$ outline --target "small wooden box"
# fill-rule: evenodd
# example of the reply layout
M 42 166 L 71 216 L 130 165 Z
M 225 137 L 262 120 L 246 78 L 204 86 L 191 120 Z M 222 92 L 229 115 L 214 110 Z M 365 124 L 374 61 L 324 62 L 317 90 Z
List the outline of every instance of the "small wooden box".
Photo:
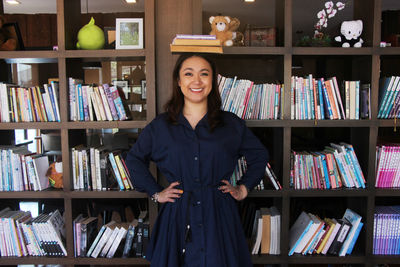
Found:
M 276 46 L 276 27 L 261 26 L 247 25 L 245 31 L 244 36 L 245 42 L 245 46 L 252 46 L 267 47 Z

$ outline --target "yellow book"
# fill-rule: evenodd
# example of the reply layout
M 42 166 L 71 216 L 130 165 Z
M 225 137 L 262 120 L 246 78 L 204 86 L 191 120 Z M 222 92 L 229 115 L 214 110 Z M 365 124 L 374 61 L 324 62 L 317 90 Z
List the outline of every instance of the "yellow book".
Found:
M 119 155 L 114 155 L 115 160 L 119 171 L 121 175 L 122 180 L 126 190 L 132 189 L 131 188 L 129 184 L 127 175 L 123 166 L 120 158 Z
M 212 40 L 206 39 L 185 39 L 175 38 L 173 41 L 173 45 L 184 45 L 203 46 L 219 46 L 221 45 L 221 41 L 217 39 Z
M 325 221 L 330 227 L 327 233 L 319 246 L 316 251 L 318 255 L 319 254 L 320 254 L 324 247 L 332 232 L 335 227 L 335 223 L 330 219 L 328 218 L 324 218 Z
M 178 45 L 170 44 L 170 48 L 171 52 L 189 52 L 208 53 L 223 53 L 223 49 L 222 46 L 210 46 L 190 45 Z

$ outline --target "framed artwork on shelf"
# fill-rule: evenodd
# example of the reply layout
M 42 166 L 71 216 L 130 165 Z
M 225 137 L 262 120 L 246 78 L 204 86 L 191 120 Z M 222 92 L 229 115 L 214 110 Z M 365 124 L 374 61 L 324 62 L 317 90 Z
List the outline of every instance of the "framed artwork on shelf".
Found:
M 143 49 L 143 18 L 116 18 L 116 49 Z
M 142 99 L 146 99 L 146 80 L 141 80 L 141 97 Z
M 116 28 L 114 27 L 104 27 L 105 44 L 105 48 L 110 49 L 115 49 L 116 32 Z

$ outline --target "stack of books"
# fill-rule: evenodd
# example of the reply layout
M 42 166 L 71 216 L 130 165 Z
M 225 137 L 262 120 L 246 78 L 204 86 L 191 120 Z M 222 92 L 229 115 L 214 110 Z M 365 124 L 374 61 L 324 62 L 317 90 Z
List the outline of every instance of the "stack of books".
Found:
M 96 228 L 97 222 L 97 217 L 85 217 L 80 213 L 77 218 L 73 221 L 74 235 L 74 249 L 75 257 L 90 257 L 95 258 L 102 257 L 106 258 L 121 257 L 125 258 L 132 257 L 144 257 L 149 240 L 149 222 L 142 216 L 128 223 L 127 222 L 121 223 L 122 222 L 111 221 L 101 227 L 98 232 Z
M 400 168 L 399 164 L 400 154 L 400 145 L 396 144 L 397 145 L 385 145 L 377 146 L 377 152 L 376 150 L 377 160 L 377 171 L 376 178 L 375 187 L 380 188 L 396 188 L 400 187 Z
M 239 118 L 246 119 L 262 120 L 269 119 L 281 119 L 283 113 L 282 106 L 284 96 L 283 91 L 283 85 L 281 84 L 266 83 L 262 84 L 256 84 L 252 81 L 245 79 L 237 79 L 237 77 L 230 78 L 218 75 L 219 92 L 220 92 L 222 104 L 222 109 L 236 114 Z
M 49 160 L 47 155 L 37 154 L 32 153 L 23 147 L 14 147 L 14 146 L 7 149 L 0 149 L 0 191 L 39 191 L 44 190 L 50 187 L 49 178 L 45 175 L 49 167 Z
M 392 76 L 390 77 L 381 78 L 380 82 L 379 93 L 379 104 L 378 119 L 385 119 L 400 118 L 400 93 L 399 95 L 400 87 L 400 76 Z
M 326 218 L 322 220 L 316 215 L 302 211 L 290 229 L 289 252 L 289 257 L 295 253 L 300 253 L 304 255 L 311 254 L 330 254 L 340 256 L 344 256 L 351 253 L 354 247 L 363 225 L 361 221 L 362 217 L 351 209 L 347 208 L 342 218 L 340 219 L 334 219 Z
M 251 239 L 252 249 L 251 254 L 263 254 L 280 255 L 280 244 L 281 222 L 281 215 L 276 207 L 273 206 L 269 208 L 262 208 L 256 211 L 253 226 L 252 238 Z
M 398 231 L 400 223 L 400 206 L 376 206 L 375 209 L 374 219 L 373 242 L 373 254 L 378 255 L 400 255 L 400 232 Z
M 60 122 L 60 117 L 58 93 L 59 89 L 58 82 L 52 80 L 49 84 L 45 84 L 41 87 L 37 86 L 27 88 L 13 85 L 8 85 L 4 83 L 0 83 L 0 114 L 1 122 Z
M 223 53 L 221 42 L 217 39 L 215 35 L 197 35 L 181 34 L 177 34 L 172 43 L 170 47 L 171 52 L 187 52 L 210 53 Z
M 117 86 L 110 86 L 107 84 L 100 85 L 98 86 L 82 84 L 82 81 L 73 78 L 69 78 L 69 95 L 70 117 L 70 121 L 108 121 L 127 120 L 129 117 L 123 102 L 123 96 L 121 96 Z
M 49 214 L 41 214 L 35 218 L 32 217 L 30 212 L 20 211 L 14 211 L 9 208 L 6 208 L 0 211 L 0 217 L 2 218 L 0 221 L 0 241 L 0 249 L 1 257 L 43 256 L 54 257 L 59 257 L 68 256 L 64 242 L 65 234 L 65 227 L 63 218 L 59 211 L 57 210 Z
M 93 147 L 88 148 L 81 146 L 73 147 L 71 152 L 72 158 L 72 164 L 73 184 L 74 190 L 83 190 L 87 191 L 104 190 L 133 190 L 129 172 L 122 156 L 118 151 L 110 151 L 108 147 L 104 146 L 95 148 Z
M 267 184 L 269 184 L 276 190 L 280 190 L 283 188 L 282 187 L 274 172 L 271 167 L 269 163 L 267 163 L 265 174 L 263 178 L 260 182 L 254 189 L 255 190 L 263 190 L 267 189 Z M 235 186 L 240 181 L 247 170 L 247 165 L 245 157 L 242 157 L 238 159 L 238 163 L 230 179 L 230 183 Z
M 291 120 L 319 120 L 328 119 L 332 120 L 341 119 L 370 119 L 370 84 L 365 84 L 361 85 L 359 81 L 344 81 L 342 89 L 339 86 L 336 77 L 326 79 L 322 78 L 316 79 L 311 74 L 305 77 L 292 76 L 291 87 Z M 342 90 L 343 95 L 340 94 Z
M 333 189 L 342 187 L 353 188 L 365 188 L 366 181 L 352 145 L 344 143 L 337 144 L 331 143 L 330 146 L 326 146 L 323 151 L 315 152 L 298 152 L 292 151 L 291 156 L 291 160 L 290 185 L 296 189 Z

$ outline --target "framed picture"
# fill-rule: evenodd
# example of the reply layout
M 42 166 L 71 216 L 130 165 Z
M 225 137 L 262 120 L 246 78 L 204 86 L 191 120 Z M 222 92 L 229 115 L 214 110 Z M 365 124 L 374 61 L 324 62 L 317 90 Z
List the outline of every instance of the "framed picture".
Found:
M 146 99 L 146 80 L 141 80 L 141 97 L 142 99 Z
M 3 26 L 3 31 L 7 31 L 9 36 L 16 40 L 17 42 L 16 46 L 16 50 L 25 50 L 22 37 L 18 24 L 15 22 L 11 23 L 5 23 Z
M 104 27 L 105 44 L 105 48 L 111 49 L 115 49 L 116 32 L 116 28 L 114 27 Z
M 143 49 L 143 18 L 116 18 L 116 49 Z

